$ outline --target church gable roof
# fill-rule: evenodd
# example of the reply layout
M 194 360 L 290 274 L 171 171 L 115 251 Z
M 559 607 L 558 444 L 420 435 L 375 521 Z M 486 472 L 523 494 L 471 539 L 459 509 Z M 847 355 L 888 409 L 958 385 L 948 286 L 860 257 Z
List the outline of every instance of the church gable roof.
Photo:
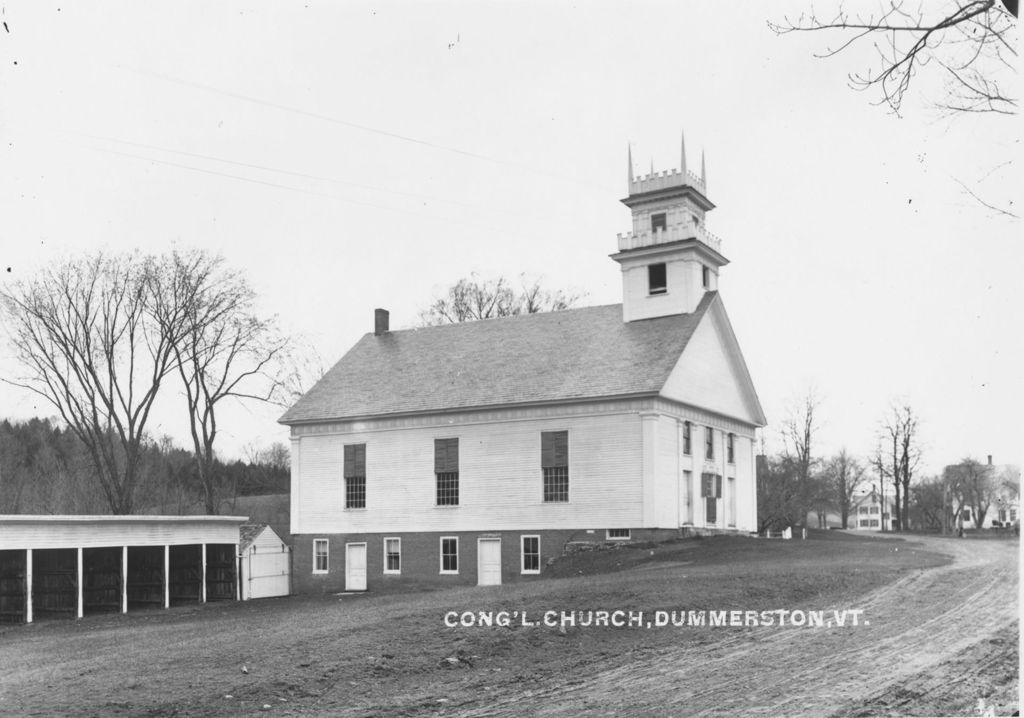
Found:
M 661 389 L 717 292 L 708 292 L 693 313 L 623 323 L 621 304 L 593 307 L 376 334 L 366 334 L 323 378 L 280 418 L 286 424 L 375 416 L 656 393 Z

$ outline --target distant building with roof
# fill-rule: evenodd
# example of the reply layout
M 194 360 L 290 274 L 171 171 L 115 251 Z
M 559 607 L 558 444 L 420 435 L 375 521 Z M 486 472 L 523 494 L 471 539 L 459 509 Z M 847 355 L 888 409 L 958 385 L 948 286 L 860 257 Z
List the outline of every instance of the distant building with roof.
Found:
M 727 263 L 719 239 L 705 229 L 705 214 L 715 206 L 707 198 L 703 157 L 700 176 L 688 171 L 684 143 L 680 169 L 634 178 L 630 156 L 629 195 L 622 201 L 632 210 L 633 232 L 618 235 L 618 252 L 610 257 L 621 266 L 623 301 L 619 304 L 391 332 L 387 311 L 377 309 L 374 327 L 279 420 L 290 427 L 292 447 L 291 532 L 294 541 L 293 586 L 297 591 L 361 590 L 387 580 L 494 584 L 536 575 L 571 542 L 650 539 L 677 536 L 681 530 L 756 531 L 755 432 L 766 420 L 718 290 L 719 272 Z

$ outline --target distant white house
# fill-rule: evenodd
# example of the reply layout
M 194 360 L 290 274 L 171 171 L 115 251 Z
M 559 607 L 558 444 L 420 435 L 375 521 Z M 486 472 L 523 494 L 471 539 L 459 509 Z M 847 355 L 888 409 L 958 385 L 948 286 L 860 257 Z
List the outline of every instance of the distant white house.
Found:
M 749 532 L 757 529 L 753 450 L 755 429 L 766 421 L 718 289 L 719 272 L 726 263 L 720 240 L 705 229 L 705 213 L 715 206 L 707 199 L 705 176 L 687 171 L 684 147 L 681 170 L 634 178 L 630 165 L 628 205 L 633 214 L 633 231 L 620 235 L 613 259 L 621 267 L 623 302 L 619 304 L 391 332 L 387 311 L 377 309 L 374 332 L 366 334 L 280 421 L 290 427 L 292 444 L 291 529 L 295 548 L 293 581 L 297 591 L 359 590 L 390 580 L 493 584 L 537 576 L 568 541 L 645 539 L 679 535 L 680 528 Z
M 855 496 L 848 521 L 848 528 L 858 530 L 893 531 L 894 503 L 894 494 L 885 495 L 884 500 L 881 494 L 873 489 Z
M 883 498 L 873 485 L 872 488 L 859 490 L 853 496 L 847 522 L 847 530 L 886 531 L 893 531 L 894 519 L 894 498 L 891 493 Z M 819 528 L 828 528 L 835 529 L 842 528 L 842 520 L 839 512 L 832 510 L 826 511 L 810 511 L 807 516 L 807 525 Z

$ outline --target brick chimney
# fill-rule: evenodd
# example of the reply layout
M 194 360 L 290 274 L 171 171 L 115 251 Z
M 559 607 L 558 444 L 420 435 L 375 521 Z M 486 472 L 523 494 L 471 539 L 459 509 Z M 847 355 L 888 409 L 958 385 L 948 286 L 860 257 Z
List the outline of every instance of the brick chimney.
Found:
M 380 308 L 376 308 L 374 314 L 374 334 L 379 336 L 389 331 L 389 313 L 387 310 Z

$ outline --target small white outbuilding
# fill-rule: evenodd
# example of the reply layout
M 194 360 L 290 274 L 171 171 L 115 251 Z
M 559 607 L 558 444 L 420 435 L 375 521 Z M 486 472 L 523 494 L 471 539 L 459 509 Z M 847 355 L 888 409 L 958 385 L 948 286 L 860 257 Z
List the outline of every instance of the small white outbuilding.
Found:
M 269 525 L 249 523 L 240 527 L 240 583 L 242 600 L 290 595 L 291 559 L 290 548 Z

